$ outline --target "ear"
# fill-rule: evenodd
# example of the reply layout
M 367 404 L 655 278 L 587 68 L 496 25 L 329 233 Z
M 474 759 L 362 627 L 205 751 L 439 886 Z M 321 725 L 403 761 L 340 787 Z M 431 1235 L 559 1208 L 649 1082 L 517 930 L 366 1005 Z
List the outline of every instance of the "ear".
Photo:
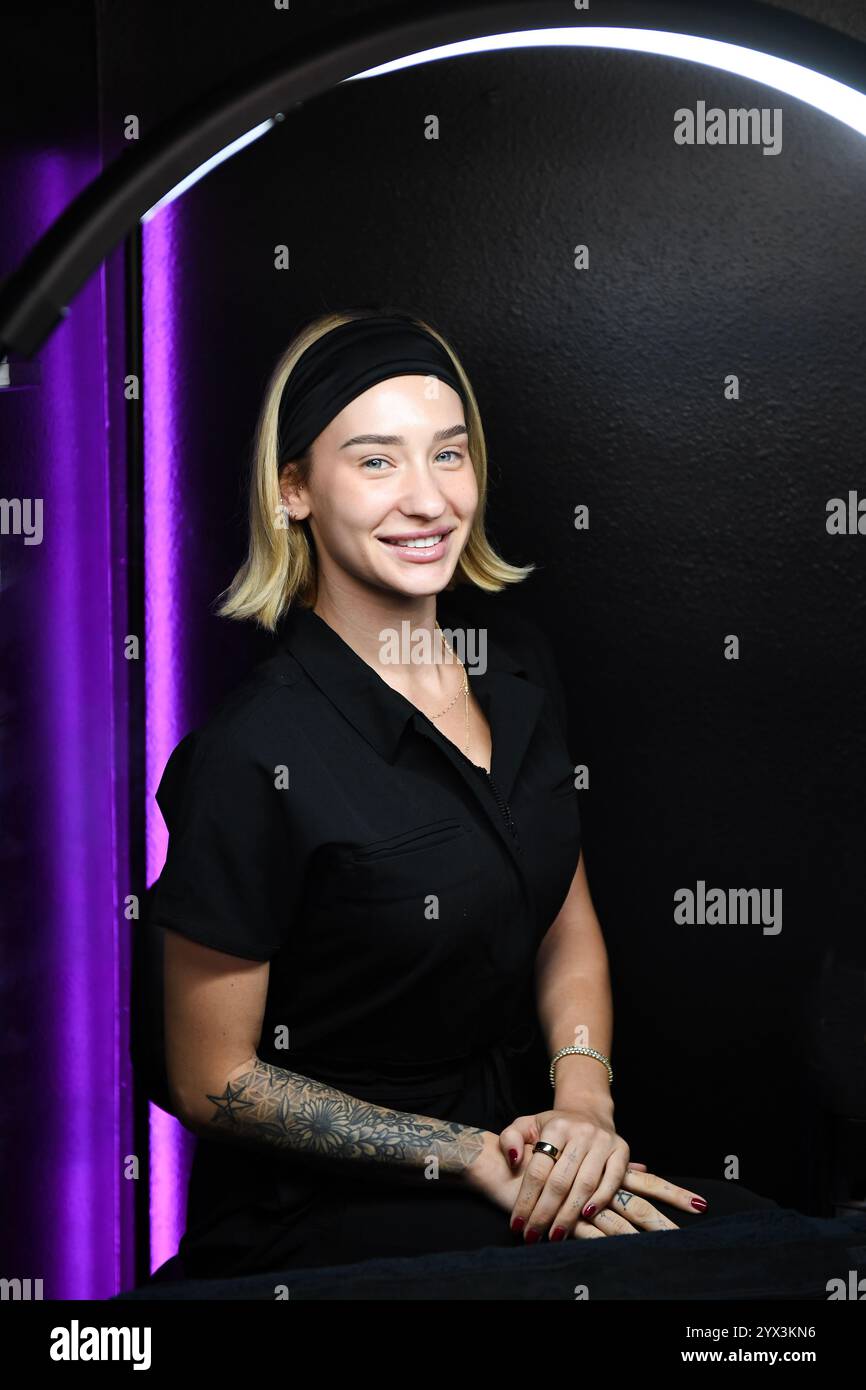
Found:
M 305 491 L 298 478 L 294 464 L 290 461 L 281 468 L 279 476 L 279 481 L 281 500 L 294 521 L 304 520 L 310 513 L 310 507 L 305 495 Z

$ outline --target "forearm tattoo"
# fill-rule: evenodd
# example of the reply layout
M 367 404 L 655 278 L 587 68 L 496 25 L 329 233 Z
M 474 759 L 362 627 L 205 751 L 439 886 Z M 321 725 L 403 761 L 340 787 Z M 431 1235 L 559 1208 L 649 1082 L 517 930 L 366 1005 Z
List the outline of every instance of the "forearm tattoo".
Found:
M 248 1070 L 228 1083 L 222 1094 L 206 1096 L 216 1107 L 205 1132 L 225 1134 L 240 1142 L 286 1150 L 327 1163 L 334 1160 L 364 1165 L 391 1165 L 416 1171 L 436 1159 L 438 1172 L 459 1174 L 475 1162 L 483 1149 L 483 1129 L 370 1104 L 320 1082 L 258 1060 Z

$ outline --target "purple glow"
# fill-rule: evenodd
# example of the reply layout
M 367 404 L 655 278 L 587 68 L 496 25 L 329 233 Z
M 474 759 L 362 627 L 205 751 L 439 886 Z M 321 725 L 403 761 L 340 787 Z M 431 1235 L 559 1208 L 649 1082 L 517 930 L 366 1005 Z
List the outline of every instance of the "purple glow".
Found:
M 39 984 L 39 1025 L 33 1028 L 31 1058 L 38 1072 L 41 1143 L 29 1160 L 26 1183 L 35 1205 L 30 1215 L 30 1240 L 35 1268 L 21 1270 L 21 1276 L 45 1277 L 45 1299 L 105 1298 L 115 1293 L 129 1267 L 133 1184 L 124 1180 L 122 1158 L 131 1148 L 131 1062 L 118 1034 L 128 1011 L 121 1003 L 129 979 L 128 934 L 122 907 L 129 872 L 122 826 L 118 832 L 116 803 L 124 797 L 125 780 L 118 781 L 114 684 L 117 679 L 112 559 L 112 527 L 105 346 L 105 264 L 76 297 L 69 317 L 40 350 L 41 384 L 33 396 L 15 403 L 25 430 L 31 496 L 43 499 L 43 538 L 19 563 L 29 625 L 23 681 L 33 696 L 27 714 L 30 779 L 40 790 L 39 822 L 33 828 L 43 870 L 31 893 L 33 945 L 22 944 L 23 955 Z M 30 244 L 99 171 L 93 160 L 67 155 L 30 153 L 22 170 L 19 224 L 10 211 L 5 232 L 9 240 Z M 27 226 L 37 213 L 41 226 Z
M 167 846 L 167 832 L 154 795 L 171 750 L 186 731 L 182 726 L 182 614 L 179 604 L 179 563 L 182 552 L 183 473 L 179 402 L 183 392 L 176 376 L 179 361 L 180 245 L 181 204 L 169 204 L 142 228 L 145 576 L 146 686 L 146 875 L 149 886 L 162 870 Z M 151 1271 L 175 1254 L 185 1223 L 186 1188 L 194 1143 L 192 1138 L 173 1117 L 151 1102 L 149 1107 Z

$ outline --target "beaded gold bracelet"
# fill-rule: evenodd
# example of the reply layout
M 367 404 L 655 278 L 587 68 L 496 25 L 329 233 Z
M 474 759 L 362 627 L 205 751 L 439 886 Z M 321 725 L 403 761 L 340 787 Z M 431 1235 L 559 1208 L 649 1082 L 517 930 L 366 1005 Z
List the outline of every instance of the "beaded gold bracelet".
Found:
M 606 1056 L 595 1049 L 583 1046 L 567 1046 L 559 1050 L 552 1059 L 549 1073 L 551 1086 L 555 1089 L 555 1064 L 560 1057 L 570 1054 L 578 1054 L 592 1056 L 607 1068 L 609 1084 L 613 1082 L 613 1072 L 609 1061 Z

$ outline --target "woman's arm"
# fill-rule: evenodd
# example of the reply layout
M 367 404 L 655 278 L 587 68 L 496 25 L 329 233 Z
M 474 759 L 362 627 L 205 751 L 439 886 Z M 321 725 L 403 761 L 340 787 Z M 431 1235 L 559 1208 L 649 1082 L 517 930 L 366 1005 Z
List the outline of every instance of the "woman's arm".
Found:
M 177 1118 L 193 1133 L 261 1149 L 285 1151 L 336 1171 L 376 1171 L 395 1179 L 404 1176 L 480 1176 L 489 1158 L 498 1159 L 498 1137 L 482 1129 L 371 1104 L 298 1073 L 264 1062 L 257 1055 L 268 985 L 269 963 L 242 959 L 194 942 L 167 928 L 164 960 L 166 1059 L 169 1084 Z
M 562 1046 L 587 1045 L 610 1057 L 612 1041 L 613 1015 L 608 960 L 601 929 L 590 896 L 582 851 L 569 891 L 560 911 L 544 937 L 536 958 L 536 995 L 538 1012 L 551 1059 Z M 568 1054 L 557 1061 L 555 1069 L 556 1086 L 551 1108 L 568 1109 L 588 1101 L 614 1108 L 606 1070 L 597 1059 L 584 1055 Z
M 368 1103 L 309 1077 L 269 1064 L 255 1054 L 228 1074 L 222 1092 L 203 1095 L 187 1114 L 188 1126 L 206 1137 L 223 1136 L 243 1144 L 287 1151 L 322 1165 L 345 1165 L 423 1171 L 436 1159 L 435 1174 L 461 1177 L 483 1154 L 486 1130 Z

